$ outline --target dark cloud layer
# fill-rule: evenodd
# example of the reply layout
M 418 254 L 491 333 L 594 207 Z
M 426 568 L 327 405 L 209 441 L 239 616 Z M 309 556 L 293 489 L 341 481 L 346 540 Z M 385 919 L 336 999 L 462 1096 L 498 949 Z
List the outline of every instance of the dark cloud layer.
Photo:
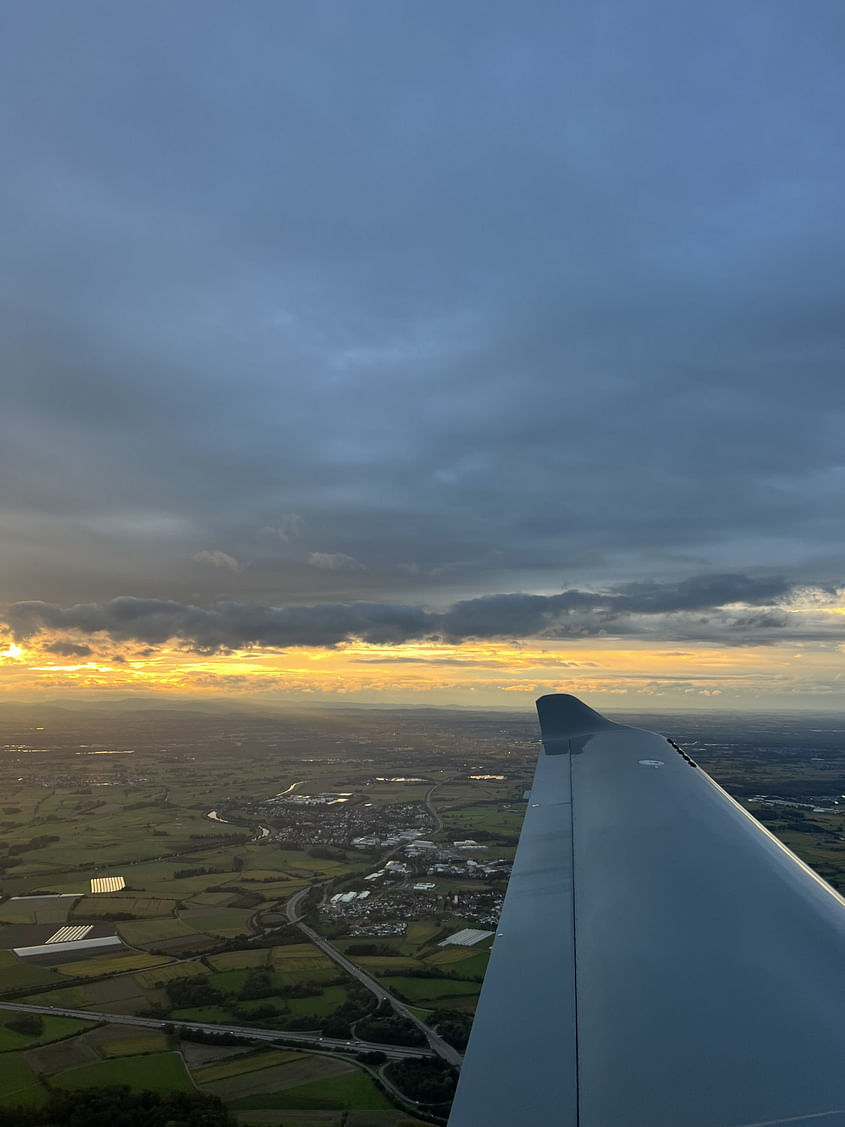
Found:
M 762 640 L 760 636 L 793 626 L 796 637 L 802 633 L 802 619 L 776 603 L 788 604 L 794 592 L 786 581 L 737 575 L 697 577 L 673 584 L 637 583 L 600 593 L 572 589 L 553 596 L 506 594 L 461 601 L 443 613 L 412 606 L 366 603 L 284 607 L 226 602 L 209 609 L 167 601 L 121 597 L 104 604 L 82 604 L 65 608 L 37 601 L 16 603 L 7 612 L 6 621 L 16 638 L 23 641 L 45 630 L 107 635 L 114 640 L 158 644 L 175 640 L 202 652 L 249 647 L 332 646 L 352 640 L 388 645 L 428 638 L 456 642 L 472 639 L 516 639 L 530 636 L 552 638 L 644 634 L 653 632 L 642 620 L 661 618 L 660 629 L 666 637 L 699 638 L 741 644 Z M 77 646 L 55 644 L 54 652 L 76 652 Z M 836 637 L 835 628 L 821 631 L 821 636 Z
M 154 641 L 168 632 L 203 645 L 425 636 L 507 636 L 681 614 L 720 605 L 721 591 L 686 583 L 698 574 L 740 571 L 756 577 L 740 600 L 765 609 L 754 584 L 821 583 L 843 572 L 845 472 L 845 163 L 840 107 L 845 104 L 845 12 L 839 0 L 671 3 L 515 4 L 501 0 L 236 5 L 210 0 L 135 5 L 48 2 L 8 6 L 0 49 L 2 176 L 0 183 L 0 361 L 3 373 L 0 604 L 44 601 L 41 617 Z M 560 591 L 561 595 L 492 596 L 495 591 Z M 661 606 L 675 585 L 684 605 Z M 604 585 L 610 602 L 584 593 Z

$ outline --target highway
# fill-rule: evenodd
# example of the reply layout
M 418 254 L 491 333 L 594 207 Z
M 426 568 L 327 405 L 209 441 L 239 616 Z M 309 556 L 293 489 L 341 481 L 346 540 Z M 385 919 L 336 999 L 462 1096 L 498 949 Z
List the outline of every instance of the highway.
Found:
M 425 804 L 434 821 L 434 828 L 433 833 L 440 832 L 443 827 L 443 823 L 442 819 L 435 808 L 432 803 L 432 796 L 440 784 L 436 782 L 427 792 L 424 799 Z
M 432 1055 L 430 1050 L 419 1047 L 389 1045 L 357 1039 L 345 1040 L 319 1036 L 314 1034 L 273 1030 L 263 1028 L 144 1018 L 121 1014 L 16 1003 L 0 1002 L 0 1009 L 17 1011 L 48 1016 L 61 1016 L 96 1022 L 102 1022 L 159 1029 L 171 1026 L 178 1029 L 196 1029 L 213 1034 L 230 1033 L 253 1039 L 272 1042 L 279 1040 L 302 1043 L 303 1047 L 322 1049 L 336 1049 L 358 1052 L 379 1051 L 394 1059 Z
M 297 911 L 299 903 L 309 890 L 306 888 L 293 895 L 286 904 L 286 912 L 289 921 L 300 929 L 307 938 L 330 958 L 363 985 L 380 1001 L 386 1002 L 394 1011 L 414 1024 L 424 1035 L 432 1051 L 457 1069 L 461 1067 L 463 1057 L 456 1049 L 433 1031 L 406 1006 L 376 980 L 370 976 L 352 961 L 348 959 L 327 940 L 302 921 Z

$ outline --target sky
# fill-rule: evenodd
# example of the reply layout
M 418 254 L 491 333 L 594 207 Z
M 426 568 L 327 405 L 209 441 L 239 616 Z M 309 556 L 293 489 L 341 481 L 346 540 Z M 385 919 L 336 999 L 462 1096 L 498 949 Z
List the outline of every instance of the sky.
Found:
M 839 0 L 762 0 L 682 6 L 669 0 L 342 2 L 180 0 L 139 4 L 14 0 L 4 6 L 0 44 L 0 382 L 0 692 L 9 698 L 159 694 L 240 699 L 528 708 L 538 692 L 573 691 L 599 707 L 841 708 L 845 679 L 845 10 Z

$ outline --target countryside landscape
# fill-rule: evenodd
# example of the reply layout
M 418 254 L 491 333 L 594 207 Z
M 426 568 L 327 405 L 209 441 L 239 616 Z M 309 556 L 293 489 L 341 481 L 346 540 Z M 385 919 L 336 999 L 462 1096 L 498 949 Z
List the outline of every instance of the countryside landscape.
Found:
M 540 746 L 531 714 L 372 710 L 276 714 L 126 706 L 109 709 L 44 708 L 9 710 L 0 729 L 3 845 L 0 854 L 0 1105 L 9 1124 L 63 1092 L 120 1085 L 161 1093 L 198 1092 L 218 1097 L 239 1123 L 371 1127 L 445 1121 L 488 958 Z M 835 887 L 845 889 L 845 741 L 837 716 L 680 714 L 620 718 L 665 732 Z

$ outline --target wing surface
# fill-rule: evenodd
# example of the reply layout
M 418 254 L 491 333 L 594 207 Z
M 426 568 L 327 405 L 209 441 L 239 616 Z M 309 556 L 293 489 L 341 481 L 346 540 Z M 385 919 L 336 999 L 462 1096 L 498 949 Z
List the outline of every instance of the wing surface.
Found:
M 664 736 L 610 722 L 572 696 L 557 694 L 538 700 L 543 744 L 512 874 L 449 1123 L 451 1127 L 702 1127 L 845 1127 L 845 902 Z

